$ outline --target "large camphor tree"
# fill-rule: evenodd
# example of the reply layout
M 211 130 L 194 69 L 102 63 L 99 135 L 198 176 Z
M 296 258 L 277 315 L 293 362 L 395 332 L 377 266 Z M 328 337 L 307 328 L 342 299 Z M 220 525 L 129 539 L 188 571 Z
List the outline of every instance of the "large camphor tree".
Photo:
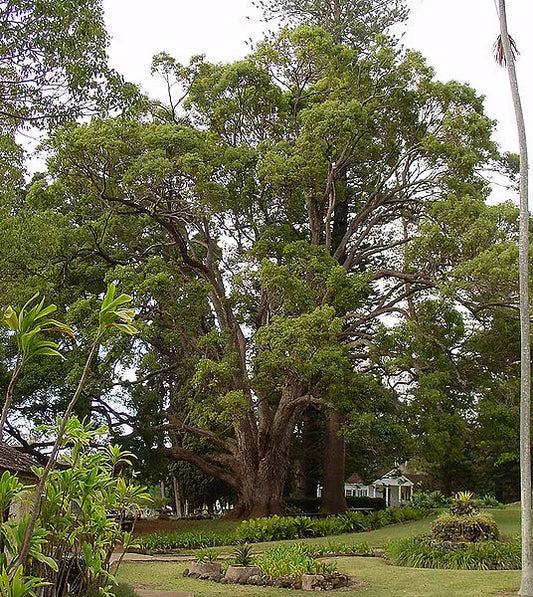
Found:
M 493 124 L 484 114 L 482 101 L 467 85 L 437 82 L 419 54 L 402 51 L 382 37 L 361 54 L 356 47 L 338 43 L 319 26 L 283 30 L 276 38 L 260 44 L 249 58 L 229 65 L 214 65 L 196 57 L 186 68 L 161 54 L 153 68 L 182 90 L 182 103 L 155 106 L 151 114 L 135 119 L 98 120 L 60 132 L 50 143 L 49 181 L 37 181 L 30 192 L 28 204 L 72 224 L 83 243 L 64 263 L 63 280 L 92 277 L 94 290 L 104 278 L 116 280 L 136 297 L 142 331 L 132 357 L 120 365 L 137 367 L 140 383 L 125 384 L 126 400 L 152 419 L 153 432 L 164 434 L 159 443 L 173 459 L 187 461 L 231 486 L 237 495 L 236 516 L 259 516 L 282 511 L 280 502 L 287 475 L 294 432 L 311 404 L 331 413 L 332 425 L 339 426 L 338 413 L 348 412 L 364 392 L 366 367 L 384 318 L 403 312 L 407 299 L 435 288 L 447 270 L 432 262 L 414 267 L 407 258 L 424 216 L 431 219 L 439 202 L 481 201 L 489 191 L 479 172 L 496 154 L 490 138 Z M 83 318 L 85 298 L 72 308 L 71 316 Z

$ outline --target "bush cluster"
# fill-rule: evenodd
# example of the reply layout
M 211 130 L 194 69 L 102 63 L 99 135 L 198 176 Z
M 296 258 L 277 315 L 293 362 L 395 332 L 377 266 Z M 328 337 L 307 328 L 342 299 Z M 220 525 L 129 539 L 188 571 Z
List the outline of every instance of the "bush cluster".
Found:
M 277 578 L 289 576 L 295 577 L 299 577 L 305 574 L 333 574 L 336 570 L 336 563 L 328 563 L 323 561 L 317 560 L 313 549 L 302 543 L 276 546 L 267 550 L 262 557 L 258 558 L 256 562 L 263 573 L 272 578 Z
M 273 516 L 265 518 L 241 521 L 234 534 L 198 533 L 156 533 L 139 537 L 137 543 L 140 549 L 148 551 L 165 551 L 175 549 L 197 549 L 243 543 L 251 543 L 330 536 L 377 529 L 387 525 L 423 518 L 428 515 L 428 511 L 406 506 L 391 508 L 366 514 L 358 512 L 347 512 L 341 515 L 322 518 Z
M 401 539 L 390 542 L 386 549 L 386 554 L 392 563 L 401 566 L 424 568 L 458 569 L 473 570 L 512 570 L 521 568 L 521 546 L 520 541 L 507 542 L 494 541 L 462 543 L 440 542 L 428 537 L 419 537 Z
M 305 517 L 283 517 L 275 516 L 259 519 L 242 521 L 236 529 L 235 534 L 237 540 L 251 543 L 326 536 L 377 529 L 387 525 L 427 517 L 427 511 L 409 507 L 394 507 L 386 510 L 373 512 L 365 515 L 359 512 L 347 512 L 342 515 L 316 519 Z
M 457 514 L 447 513 L 440 516 L 432 525 L 432 533 L 434 538 L 441 541 L 462 542 L 476 542 L 497 540 L 499 537 L 499 532 L 495 521 L 491 516 L 480 514 Z
M 303 512 L 301 513 L 318 514 L 321 508 L 321 498 L 310 498 L 288 497 L 283 500 L 283 505 L 287 512 L 294 513 Z M 386 501 L 382 498 L 376 498 L 365 496 L 350 496 L 346 498 L 347 507 L 350 509 L 361 508 L 371 508 L 375 510 L 382 510 L 386 508 Z

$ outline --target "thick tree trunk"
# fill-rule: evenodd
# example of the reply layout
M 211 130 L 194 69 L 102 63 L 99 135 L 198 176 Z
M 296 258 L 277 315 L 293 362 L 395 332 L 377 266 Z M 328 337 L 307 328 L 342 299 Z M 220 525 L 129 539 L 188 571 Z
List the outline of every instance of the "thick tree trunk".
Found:
M 320 480 L 322 435 L 319 423 L 320 412 L 314 408 L 310 408 L 305 413 L 303 417 L 302 442 L 301 469 L 301 475 L 299 485 L 299 492 L 302 497 L 313 498 L 317 498 L 317 490 Z
M 341 429 L 343 421 L 342 415 L 336 411 L 332 410 L 325 413 L 325 420 L 326 424 L 323 479 L 322 506 L 322 511 L 327 514 L 335 514 L 344 512 L 346 509 L 346 502 L 344 490 L 345 474 L 345 444 L 344 440 L 339 433 Z
M 284 515 L 281 501 L 288 474 L 290 461 L 290 450 L 296 422 L 301 416 L 302 412 L 307 406 L 308 397 L 300 397 L 293 402 L 299 403 L 295 406 L 291 399 L 281 400 L 271 422 L 263 432 L 259 433 L 254 421 L 248 418 L 242 419 L 235 441 L 220 441 L 215 442 L 224 451 L 202 455 L 181 446 L 174 446 L 168 450 L 169 456 L 176 460 L 183 460 L 195 465 L 206 474 L 222 480 L 232 486 L 237 494 L 237 502 L 234 509 L 225 516 L 230 519 L 258 518 L 275 514 Z M 189 431 L 214 440 L 209 432 L 186 427 Z

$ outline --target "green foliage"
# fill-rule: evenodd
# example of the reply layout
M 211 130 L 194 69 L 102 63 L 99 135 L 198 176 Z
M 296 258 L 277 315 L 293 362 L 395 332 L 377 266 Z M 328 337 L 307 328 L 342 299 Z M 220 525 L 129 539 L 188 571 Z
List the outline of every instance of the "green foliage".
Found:
M 122 294 L 115 298 L 116 288 L 114 284 L 109 284 L 107 291 L 100 308 L 99 317 L 98 337 L 101 337 L 108 329 L 115 329 L 127 335 L 133 335 L 139 332 L 132 324 L 135 313 L 134 309 L 130 307 L 126 308 L 123 306 L 131 302 L 132 298 L 126 294 Z
M 450 515 L 463 516 L 470 516 L 478 513 L 479 509 L 478 504 L 474 500 L 473 492 L 466 491 L 464 492 L 458 492 L 452 500 L 450 508 Z
M 491 516 L 484 514 L 479 514 L 457 515 L 445 513 L 435 520 L 432 526 L 432 533 L 434 538 L 442 541 L 461 542 L 475 542 L 495 540 L 499 538 L 499 532 L 495 521 Z
M 317 537 L 377 529 L 387 525 L 410 520 L 417 520 L 427 515 L 427 511 L 409 507 L 396 507 L 364 515 L 357 512 L 348 512 L 339 516 L 330 516 L 325 518 L 305 519 L 303 523 L 299 523 L 300 517 L 285 517 L 273 516 L 266 518 L 242 521 L 238 526 L 235 532 L 236 540 L 251 542 L 251 543 L 301 538 L 310 536 Z
M 516 570 L 521 568 L 521 545 L 518 540 L 511 542 L 489 541 L 453 544 L 448 542 L 440 542 L 425 538 L 406 538 L 389 542 L 386 548 L 386 553 L 391 562 L 396 565 L 420 568 L 433 568 L 475 570 Z
M 431 508 L 433 509 L 442 508 L 450 505 L 450 499 L 445 497 L 439 489 L 431 492 L 414 492 L 411 498 L 412 506 L 420 508 Z
M 241 543 L 234 549 L 232 554 L 233 560 L 233 564 L 237 566 L 250 566 L 254 564 L 256 559 L 253 554 L 251 545 L 245 543 Z
M 53 470 L 46 480 L 45 492 L 37 525 L 32 534 L 29 553 L 30 559 L 24 570 L 24 580 L 31 587 L 32 579 L 41 579 L 52 585 L 59 596 L 65 592 L 63 579 L 75 562 L 78 576 L 76 584 L 82 591 L 96 590 L 113 582 L 113 578 L 109 571 L 111 554 L 118 541 L 122 541 L 125 548 L 132 545 L 131 534 L 121 532 L 120 520 L 126 516 L 136 518 L 141 507 L 148 498 L 144 488 L 136 484 L 133 478 L 125 473 L 132 460 L 131 455 L 116 446 L 109 446 L 93 449 L 99 438 L 107 432 L 105 428 L 96 429 L 73 418 L 68 421 L 64 442 L 69 451 L 64 455 L 64 466 Z M 28 517 L 20 521 L 10 520 L 1 524 L 2 543 L 1 564 L 8 572 L 14 557 L 20 552 Z M 0 489 L 8 489 L 5 496 L 19 494 L 21 489 L 5 473 L 0 479 Z M 111 510 L 117 515 L 112 519 L 107 515 Z M 35 469 L 37 475 L 43 474 L 41 469 Z
M 299 543 L 290 545 L 273 547 L 267 550 L 257 561 L 257 563 L 263 573 L 273 578 L 277 578 L 287 576 L 299 577 L 303 574 L 330 574 L 336 571 L 337 567 L 335 562 L 329 563 L 316 560 L 313 556 L 313 548 L 309 549 L 305 544 Z
M 56 332 L 74 336 L 69 326 L 47 316 L 58 310 L 55 304 L 44 306 L 45 298 L 35 304 L 38 292 L 26 303 L 18 313 L 11 307 L 7 307 L 4 314 L 4 322 L 13 333 L 18 352 L 22 357 L 23 362 L 33 356 L 42 355 L 63 357 L 57 349 L 58 345 L 54 342 L 42 338 L 42 334 Z
M 198 563 L 214 563 L 217 558 L 218 552 L 210 548 L 203 548 L 195 551 L 195 556 Z
M 36 597 L 36 593 L 35 590 L 50 585 L 48 583 L 36 578 L 24 578 L 23 576 L 22 567 L 18 567 L 14 574 L 12 579 L 10 579 L 5 568 L 2 568 L 2 571 L 0 575 L 0 593 L 1 597 Z

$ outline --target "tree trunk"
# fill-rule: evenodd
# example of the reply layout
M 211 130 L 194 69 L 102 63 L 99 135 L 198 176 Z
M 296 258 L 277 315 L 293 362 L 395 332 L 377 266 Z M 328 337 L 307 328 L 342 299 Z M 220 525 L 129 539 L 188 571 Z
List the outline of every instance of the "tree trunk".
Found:
M 314 408 L 310 408 L 305 413 L 303 417 L 301 465 L 301 475 L 299 485 L 299 492 L 302 497 L 309 498 L 317 498 L 317 489 L 320 481 L 321 455 L 321 432 L 319 422 L 320 412 Z
M 520 433 L 521 493 L 522 549 L 522 574 L 519 595 L 533 597 L 533 568 L 531 508 L 532 502 L 531 457 L 531 378 L 530 349 L 529 279 L 528 266 L 529 242 L 528 177 L 528 157 L 525 125 L 513 55 L 507 25 L 505 0 L 499 0 L 499 13 L 501 37 L 514 105 L 520 146 L 520 228 L 519 251 L 520 295 L 521 353 L 521 388 Z
M 332 410 L 325 413 L 325 419 L 326 425 L 324 459 L 322 503 L 322 511 L 327 514 L 336 514 L 346 511 L 346 502 L 344 490 L 345 474 L 345 443 L 343 438 L 339 434 L 343 421 L 342 415 L 336 411 Z

